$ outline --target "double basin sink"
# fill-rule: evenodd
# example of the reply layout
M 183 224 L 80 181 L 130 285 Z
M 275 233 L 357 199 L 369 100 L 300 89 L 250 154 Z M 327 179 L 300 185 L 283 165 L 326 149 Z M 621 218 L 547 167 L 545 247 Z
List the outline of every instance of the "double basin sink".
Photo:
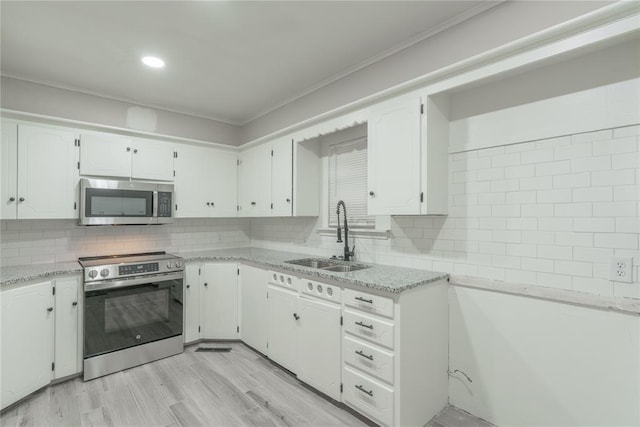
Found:
M 324 259 L 301 259 L 297 260 L 284 261 L 285 263 L 319 269 L 326 271 L 339 272 L 345 273 L 370 268 L 370 266 L 359 264 L 346 263 L 342 262 Z

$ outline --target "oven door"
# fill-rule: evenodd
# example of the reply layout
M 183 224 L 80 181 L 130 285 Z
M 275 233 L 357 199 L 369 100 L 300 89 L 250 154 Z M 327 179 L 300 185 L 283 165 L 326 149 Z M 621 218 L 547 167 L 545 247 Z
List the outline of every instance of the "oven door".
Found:
M 85 284 L 84 317 L 84 359 L 176 336 L 183 335 L 183 310 L 182 299 L 183 287 L 183 273 L 141 278 L 95 284 Z

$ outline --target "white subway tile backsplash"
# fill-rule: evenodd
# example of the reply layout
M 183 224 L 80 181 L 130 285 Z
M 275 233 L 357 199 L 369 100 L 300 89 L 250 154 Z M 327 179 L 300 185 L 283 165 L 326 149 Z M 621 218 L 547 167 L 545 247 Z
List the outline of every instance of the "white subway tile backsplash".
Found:
M 571 160 L 571 170 L 575 173 L 593 171 L 607 170 L 611 169 L 611 156 L 599 156 L 595 157 L 590 157 L 574 159 Z
M 538 218 L 538 229 L 542 231 L 564 231 L 573 229 L 573 218 Z
M 554 148 L 554 160 L 571 160 L 575 159 L 591 157 L 592 155 L 592 143 L 584 143 L 582 144 L 575 144 L 564 146 Z
M 635 175 L 636 171 L 632 169 L 625 169 L 621 170 L 615 169 L 614 170 L 598 171 L 591 172 L 591 181 L 593 186 L 622 185 L 626 185 L 635 184 Z
M 606 139 L 610 139 L 613 137 L 613 133 L 612 129 L 605 129 L 605 130 L 583 133 L 572 135 L 572 144 L 578 144 L 587 142 L 598 141 Z
M 574 218 L 574 226 L 573 230 L 577 232 L 615 232 L 615 218 Z
M 520 160 L 522 164 L 528 164 L 548 162 L 552 161 L 554 158 L 554 151 L 551 147 L 546 149 L 539 149 L 532 151 L 520 153 Z
M 553 188 L 572 188 L 589 187 L 591 184 L 591 173 L 572 173 L 570 174 L 553 176 Z M 599 184 L 602 185 L 607 185 L 605 184 Z
M 631 233 L 597 233 L 595 236 L 594 246 L 600 248 L 629 249 L 638 250 L 638 235 Z
M 571 172 L 570 164 L 570 160 L 562 160 L 558 161 L 536 164 L 535 169 L 535 176 L 557 175 L 562 174 L 567 174 Z
M 535 165 L 520 165 L 516 166 L 504 167 L 504 177 L 508 179 L 519 178 L 533 177 L 535 174 Z
M 588 203 L 559 203 L 555 204 L 554 209 L 554 216 L 559 217 L 591 217 L 593 212 L 593 208 L 592 203 Z
M 640 135 L 640 125 L 636 125 L 632 126 L 628 126 L 617 128 L 613 130 L 613 138 L 621 138 L 631 136 L 636 136 Z
M 605 216 L 610 217 L 638 217 L 637 202 L 631 201 L 618 201 L 614 202 L 609 202 L 593 203 L 593 217 L 599 217 Z
M 520 179 L 520 189 L 525 191 L 530 190 L 547 190 L 553 188 L 553 180 L 551 176 L 539 176 L 541 177 L 523 178 Z
M 598 187 L 576 188 L 572 190 L 572 201 L 575 202 L 604 201 L 613 201 L 613 186 L 606 186 L 604 187 Z
M 554 273 L 564 274 L 572 276 L 587 277 L 593 277 L 593 264 L 585 262 L 567 261 L 563 261 L 555 260 L 554 263 Z
M 537 200 L 536 197 L 537 191 L 514 191 L 510 192 L 503 193 L 505 194 L 505 204 L 535 204 Z
M 632 136 L 630 137 L 613 139 L 593 142 L 593 154 L 594 156 L 610 154 L 626 153 L 637 152 L 637 137 Z

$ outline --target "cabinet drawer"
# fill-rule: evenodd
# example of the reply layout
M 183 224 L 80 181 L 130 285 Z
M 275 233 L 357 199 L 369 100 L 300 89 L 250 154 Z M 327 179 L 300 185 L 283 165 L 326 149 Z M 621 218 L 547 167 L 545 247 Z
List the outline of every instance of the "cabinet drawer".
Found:
M 350 289 L 344 289 L 343 298 L 346 305 L 369 313 L 393 318 L 394 303 L 392 298 L 384 297 L 371 294 Z
M 365 339 L 388 348 L 392 349 L 394 344 L 394 327 L 393 323 L 363 315 L 350 310 L 344 310 L 344 330 L 349 333 L 357 337 Z
M 343 399 L 345 403 L 364 415 L 384 425 L 393 425 L 393 417 L 394 393 L 393 389 L 387 387 L 354 371 L 346 366 L 343 371 L 343 382 L 344 386 L 343 395 Z
M 393 385 L 394 375 L 394 357 L 393 353 L 387 352 L 345 335 L 343 342 L 343 360 L 350 365 L 357 368 L 370 375 L 374 376 L 387 382 Z

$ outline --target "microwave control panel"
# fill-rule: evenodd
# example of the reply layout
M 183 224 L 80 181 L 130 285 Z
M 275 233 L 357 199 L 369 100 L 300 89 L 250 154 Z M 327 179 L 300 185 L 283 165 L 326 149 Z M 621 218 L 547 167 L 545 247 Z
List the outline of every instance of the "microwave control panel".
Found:
M 158 209 L 157 216 L 163 218 L 170 218 L 172 215 L 172 192 L 164 192 L 158 191 Z

